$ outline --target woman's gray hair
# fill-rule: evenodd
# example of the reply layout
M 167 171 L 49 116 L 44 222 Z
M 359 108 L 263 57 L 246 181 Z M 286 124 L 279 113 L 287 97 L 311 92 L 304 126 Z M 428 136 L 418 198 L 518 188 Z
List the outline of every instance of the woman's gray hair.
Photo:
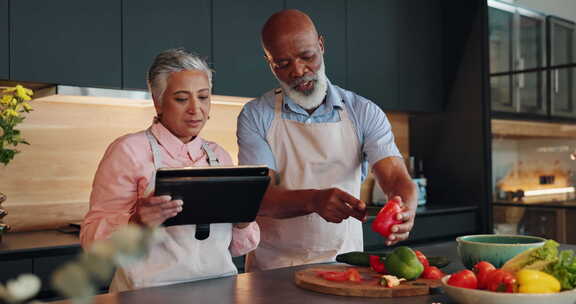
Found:
M 210 89 L 212 86 L 212 72 L 205 60 L 194 54 L 188 52 L 183 49 L 179 48 L 177 49 L 169 49 L 162 52 L 156 56 L 147 73 L 147 81 L 149 89 L 154 101 L 161 104 L 162 100 L 162 96 L 167 86 L 167 80 L 170 75 L 175 72 L 179 72 L 185 70 L 196 70 L 203 71 L 208 77 Z

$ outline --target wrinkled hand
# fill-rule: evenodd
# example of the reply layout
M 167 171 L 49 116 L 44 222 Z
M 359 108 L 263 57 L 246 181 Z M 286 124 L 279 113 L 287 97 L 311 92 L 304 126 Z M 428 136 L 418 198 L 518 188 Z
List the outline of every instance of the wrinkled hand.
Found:
M 169 218 L 173 217 L 182 211 L 183 201 L 181 200 L 172 200 L 171 196 L 167 195 L 155 196 L 144 198 L 139 200 L 136 212 L 136 216 L 139 222 L 149 227 L 157 227 Z
M 236 223 L 232 226 L 234 226 L 234 228 L 243 229 L 247 227 L 252 223 L 250 222 L 244 222 L 242 223 Z
M 409 208 L 407 204 L 403 203 L 401 196 L 396 196 L 391 199 L 396 200 L 401 203 L 403 211 L 397 214 L 397 219 L 403 223 L 395 225 L 391 228 L 392 232 L 386 241 L 386 245 L 390 246 L 399 242 L 407 239 L 412 228 L 413 228 L 416 210 Z
M 336 188 L 329 188 L 331 189 L 318 190 L 315 200 L 313 211 L 329 222 L 339 223 L 351 216 L 363 222 L 366 220 L 366 204 L 348 193 Z

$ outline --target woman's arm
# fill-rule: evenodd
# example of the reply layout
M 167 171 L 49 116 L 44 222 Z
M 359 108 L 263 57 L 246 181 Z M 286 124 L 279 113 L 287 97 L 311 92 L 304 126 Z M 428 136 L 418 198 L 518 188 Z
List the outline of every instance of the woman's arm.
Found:
M 90 244 L 96 240 L 107 239 L 119 226 L 127 224 L 134 213 L 136 204 L 138 197 L 138 193 L 143 193 L 148 181 L 140 177 L 140 174 L 128 145 L 120 139 L 114 142 L 109 146 L 100 163 L 96 172 L 90 198 L 90 208 L 84 219 L 80 235 L 80 240 L 83 247 L 87 248 Z
M 242 229 L 243 225 L 239 224 L 234 225 L 232 232 L 232 241 L 229 247 L 232 256 L 240 256 L 254 250 L 258 246 L 260 239 L 260 230 L 258 225 L 256 222 L 252 222 L 243 228 Z

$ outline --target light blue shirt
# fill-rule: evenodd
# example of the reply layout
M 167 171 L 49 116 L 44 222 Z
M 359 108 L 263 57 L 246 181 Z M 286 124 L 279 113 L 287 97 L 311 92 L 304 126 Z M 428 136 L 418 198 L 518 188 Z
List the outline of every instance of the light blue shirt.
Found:
M 395 143 L 390 124 L 385 114 L 375 103 L 352 92 L 333 85 L 329 82 L 325 101 L 311 114 L 308 113 L 285 94 L 282 110 L 282 118 L 305 123 L 319 123 L 340 121 L 340 110 L 345 109 L 355 128 L 361 148 L 362 158 L 362 181 L 366 177 L 368 164 L 372 167 L 377 161 L 391 156 L 402 157 Z M 275 157 L 267 140 L 267 135 L 274 119 L 275 90 L 271 90 L 260 97 L 247 103 L 243 108 L 238 118 L 237 135 L 239 150 L 239 165 L 265 165 L 277 172 Z

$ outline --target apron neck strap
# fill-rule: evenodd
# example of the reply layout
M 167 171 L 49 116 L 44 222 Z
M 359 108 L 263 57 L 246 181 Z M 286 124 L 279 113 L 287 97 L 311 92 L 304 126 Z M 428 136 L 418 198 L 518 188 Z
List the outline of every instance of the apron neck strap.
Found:
M 207 143 L 203 143 L 202 145 L 202 149 L 206 152 L 208 160 L 209 165 L 212 166 L 218 166 L 220 162 L 216 155 L 216 153 L 211 149 Z
M 161 155 L 158 141 L 151 131 L 151 128 L 148 128 L 145 133 L 150 144 L 152 150 L 153 156 L 153 160 L 155 169 L 158 169 L 162 167 L 162 159 Z

